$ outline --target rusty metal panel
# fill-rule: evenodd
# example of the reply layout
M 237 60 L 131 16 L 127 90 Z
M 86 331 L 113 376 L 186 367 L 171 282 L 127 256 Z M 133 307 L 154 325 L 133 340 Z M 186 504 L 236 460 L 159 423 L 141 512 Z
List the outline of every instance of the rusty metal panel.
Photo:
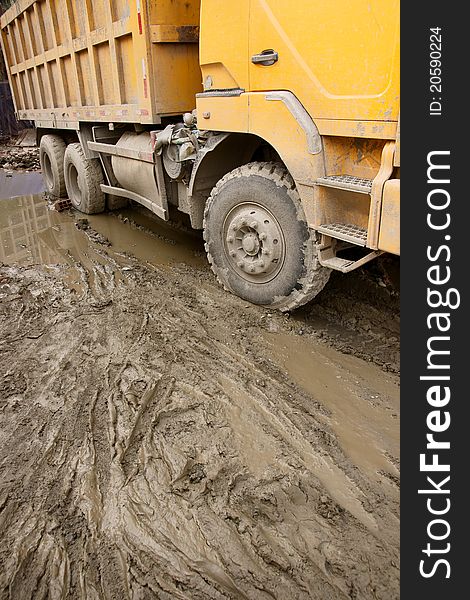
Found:
M 385 183 L 382 204 L 380 230 L 378 245 L 379 249 L 398 255 L 400 254 L 400 179 L 391 179 Z
M 400 140 L 400 117 L 398 121 L 398 122 L 396 138 L 396 146 L 394 160 L 394 166 L 396 167 L 400 167 L 400 149 L 401 145 Z
M 11 86 L 19 118 L 33 120 L 52 127 L 64 126 L 73 127 L 81 121 L 159 123 L 161 116 L 191 111 L 195 105 L 195 95 L 202 89 L 197 42 L 200 0 L 189 0 L 184 3 L 176 3 L 171 0 L 19 0 L 0 18 L 1 39 Z

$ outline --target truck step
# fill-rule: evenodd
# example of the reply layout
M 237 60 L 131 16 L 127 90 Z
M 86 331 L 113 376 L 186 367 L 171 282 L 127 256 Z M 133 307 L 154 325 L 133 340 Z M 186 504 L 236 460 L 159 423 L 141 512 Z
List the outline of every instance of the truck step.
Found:
M 352 224 L 333 223 L 331 224 L 324 224 L 317 227 L 317 231 L 328 236 L 352 243 L 361 246 L 366 246 L 367 238 L 367 230 Z
M 366 264 L 372 260 L 383 254 L 383 251 L 372 251 L 357 260 L 348 260 L 331 254 L 332 250 L 331 247 L 320 249 L 319 259 L 322 266 L 345 273 L 350 272 Z
M 342 174 L 344 175 L 335 175 L 318 178 L 316 181 L 317 184 L 327 187 L 368 194 L 370 194 L 372 190 L 372 180 Z
M 351 266 L 354 265 L 354 261 L 348 260 L 336 256 L 323 260 L 321 264 L 325 267 L 344 272 L 348 272 Z

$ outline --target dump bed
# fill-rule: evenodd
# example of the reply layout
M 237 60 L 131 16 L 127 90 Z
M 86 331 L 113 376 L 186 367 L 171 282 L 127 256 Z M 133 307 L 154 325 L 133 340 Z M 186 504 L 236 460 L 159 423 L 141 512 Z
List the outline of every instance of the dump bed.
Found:
M 1 39 L 18 119 L 34 120 L 39 127 L 79 128 L 79 121 L 159 123 L 162 116 L 182 113 L 195 108 L 195 94 L 201 91 L 201 75 L 198 58 L 198 43 L 200 0 L 187 0 L 183 2 L 168 0 L 18 0 L 1 18 Z

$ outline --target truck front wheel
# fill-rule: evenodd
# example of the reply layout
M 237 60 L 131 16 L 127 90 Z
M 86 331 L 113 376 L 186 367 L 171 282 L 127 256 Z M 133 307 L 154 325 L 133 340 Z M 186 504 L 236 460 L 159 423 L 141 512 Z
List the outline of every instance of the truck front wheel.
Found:
M 40 143 L 40 148 L 39 152 L 41 169 L 47 192 L 56 197 L 61 198 L 66 195 L 66 191 L 64 175 L 64 157 L 66 149 L 66 142 L 58 135 L 47 134 L 42 137 Z
M 98 159 L 86 159 L 85 155 L 80 143 L 75 143 L 68 145 L 65 153 L 64 162 L 65 180 L 68 196 L 73 206 L 80 211 L 87 214 L 93 214 L 103 212 L 105 208 L 105 195 L 100 186 L 104 183 L 104 178 L 102 169 Z
M 204 236 L 206 250 L 210 264 L 220 283 L 229 291 L 250 302 L 285 311 L 292 310 L 306 303 L 322 290 L 331 272 L 318 263 L 314 234 L 308 227 L 295 184 L 285 167 L 277 163 L 264 163 L 256 162 L 238 168 L 228 174 L 218 182 L 207 201 L 204 218 Z

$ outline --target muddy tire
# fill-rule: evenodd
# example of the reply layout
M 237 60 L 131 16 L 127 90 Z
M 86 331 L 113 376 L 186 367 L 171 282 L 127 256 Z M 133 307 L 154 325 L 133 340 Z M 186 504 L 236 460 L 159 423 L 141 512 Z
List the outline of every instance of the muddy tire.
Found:
M 80 143 L 73 143 L 68 146 L 65 153 L 64 162 L 65 179 L 68 196 L 73 206 L 80 211 L 86 214 L 93 214 L 103 212 L 106 204 L 105 195 L 100 187 L 104 182 L 103 172 L 100 163 L 98 159 L 93 159 L 87 160 Z
M 294 182 L 285 167 L 277 163 L 256 162 L 240 167 L 229 173 L 218 182 L 207 201 L 204 217 L 204 235 L 206 252 L 213 271 L 225 289 L 250 302 L 285 311 L 290 311 L 304 304 L 313 298 L 321 291 L 328 280 L 331 271 L 318 263 L 314 234 L 308 227 Z
M 40 164 L 43 177 L 47 192 L 56 197 L 61 198 L 66 196 L 66 191 L 64 169 L 64 159 L 66 148 L 66 143 L 59 135 L 48 135 L 41 137 L 39 156 L 40 154 Z

